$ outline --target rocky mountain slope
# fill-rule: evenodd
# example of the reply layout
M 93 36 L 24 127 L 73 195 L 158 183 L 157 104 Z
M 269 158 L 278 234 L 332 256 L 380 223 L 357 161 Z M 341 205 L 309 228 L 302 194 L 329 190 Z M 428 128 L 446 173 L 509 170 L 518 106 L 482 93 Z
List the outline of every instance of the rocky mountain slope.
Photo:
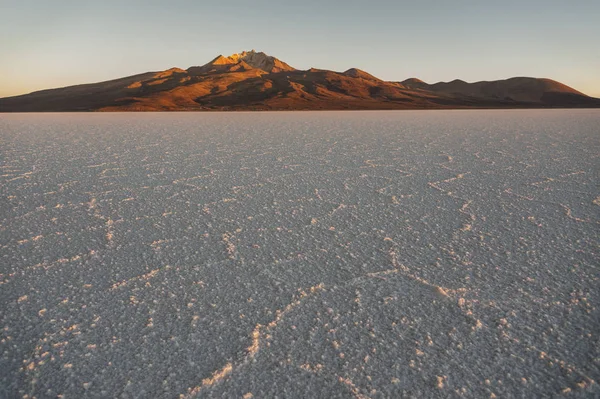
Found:
M 191 67 L 186 70 L 174 68 L 159 72 L 150 72 L 109 81 L 40 91 L 24 95 L 0 99 L 0 112 L 83 111 L 184 111 L 207 110 L 309 110 L 358 109 L 429 109 L 454 108 L 600 107 L 600 99 L 593 98 L 553 80 L 521 77 L 498 81 L 469 83 L 459 80 L 429 84 L 414 78 L 399 82 L 386 82 L 354 67 L 342 73 L 320 69 L 298 70 L 272 56 L 252 50 L 227 57 L 220 55 L 205 65 Z

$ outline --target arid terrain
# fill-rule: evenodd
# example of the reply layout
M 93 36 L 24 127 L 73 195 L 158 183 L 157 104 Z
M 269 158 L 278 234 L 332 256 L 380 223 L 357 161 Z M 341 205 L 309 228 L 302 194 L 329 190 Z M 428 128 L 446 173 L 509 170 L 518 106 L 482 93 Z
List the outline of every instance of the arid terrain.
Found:
M 489 108 L 600 107 L 600 99 L 593 98 L 554 80 L 523 77 L 495 81 L 470 83 L 459 80 L 429 84 L 413 78 L 398 82 L 384 81 L 354 67 L 343 72 L 316 69 L 298 70 L 278 59 L 260 52 L 250 51 L 225 57 L 221 55 L 202 66 L 193 66 L 187 69 L 173 68 L 158 72 L 149 72 L 110 81 L 39 91 L 30 94 L 0 99 L 0 112 L 97 111 L 189 111 L 212 110 L 331 110 Z

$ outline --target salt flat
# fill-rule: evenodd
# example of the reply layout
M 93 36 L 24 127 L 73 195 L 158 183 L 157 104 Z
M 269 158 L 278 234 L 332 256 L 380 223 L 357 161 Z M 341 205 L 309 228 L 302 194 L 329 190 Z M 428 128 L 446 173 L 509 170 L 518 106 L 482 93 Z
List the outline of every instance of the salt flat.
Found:
M 0 397 L 121 397 L 125 398 L 278 397 L 592 397 L 600 395 L 600 229 L 600 114 L 599 110 L 106 114 L 0 114 Z

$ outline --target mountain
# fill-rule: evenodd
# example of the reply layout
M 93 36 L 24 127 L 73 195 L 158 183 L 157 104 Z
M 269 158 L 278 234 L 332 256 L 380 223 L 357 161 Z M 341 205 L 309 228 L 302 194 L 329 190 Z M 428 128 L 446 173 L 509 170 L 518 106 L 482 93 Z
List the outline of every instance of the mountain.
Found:
M 28 94 L 0 99 L 0 112 L 87 111 L 185 111 L 208 110 L 275 110 L 400 109 L 487 108 L 593 107 L 600 107 L 600 99 L 593 98 L 554 80 L 523 77 L 495 81 L 470 83 L 459 80 L 429 84 L 415 78 L 399 82 L 384 81 L 364 71 L 354 68 L 341 72 L 318 69 L 298 70 L 277 58 L 253 50 L 227 56 L 219 55 L 208 63 L 186 69 L 174 68 L 158 72 L 150 72 L 109 81 L 40 91 Z
M 554 105 L 558 106 L 562 105 L 594 103 L 596 99 L 591 98 L 580 92 L 559 82 L 549 79 L 544 79 L 524 77 L 517 77 L 504 80 L 469 83 L 457 79 L 450 82 L 441 82 L 430 85 L 415 78 L 405 80 L 402 84 L 407 88 L 424 90 L 439 93 L 476 98 L 484 98 L 492 100 L 502 100 L 523 103 L 538 103 L 550 106 Z

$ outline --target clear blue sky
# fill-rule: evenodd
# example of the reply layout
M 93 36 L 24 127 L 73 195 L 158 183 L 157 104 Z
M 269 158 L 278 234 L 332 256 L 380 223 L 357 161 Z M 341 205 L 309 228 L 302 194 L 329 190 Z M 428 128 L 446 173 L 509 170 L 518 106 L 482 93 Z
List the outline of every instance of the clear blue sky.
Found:
M 347 0 L 240 1 L 144 0 L 96 1 L 76 0 L 0 0 L 0 97 L 21 94 L 41 89 L 106 80 L 149 71 L 204 64 L 219 54 L 228 54 L 254 49 L 273 55 L 299 69 L 314 67 L 342 71 L 352 67 L 363 69 L 383 79 L 397 81 L 416 76 L 429 83 L 459 78 L 467 81 L 490 80 L 519 76 L 548 77 L 562 82 L 587 94 L 600 97 L 600 0 L 497 0 L 413 0 L 409 1 Z

